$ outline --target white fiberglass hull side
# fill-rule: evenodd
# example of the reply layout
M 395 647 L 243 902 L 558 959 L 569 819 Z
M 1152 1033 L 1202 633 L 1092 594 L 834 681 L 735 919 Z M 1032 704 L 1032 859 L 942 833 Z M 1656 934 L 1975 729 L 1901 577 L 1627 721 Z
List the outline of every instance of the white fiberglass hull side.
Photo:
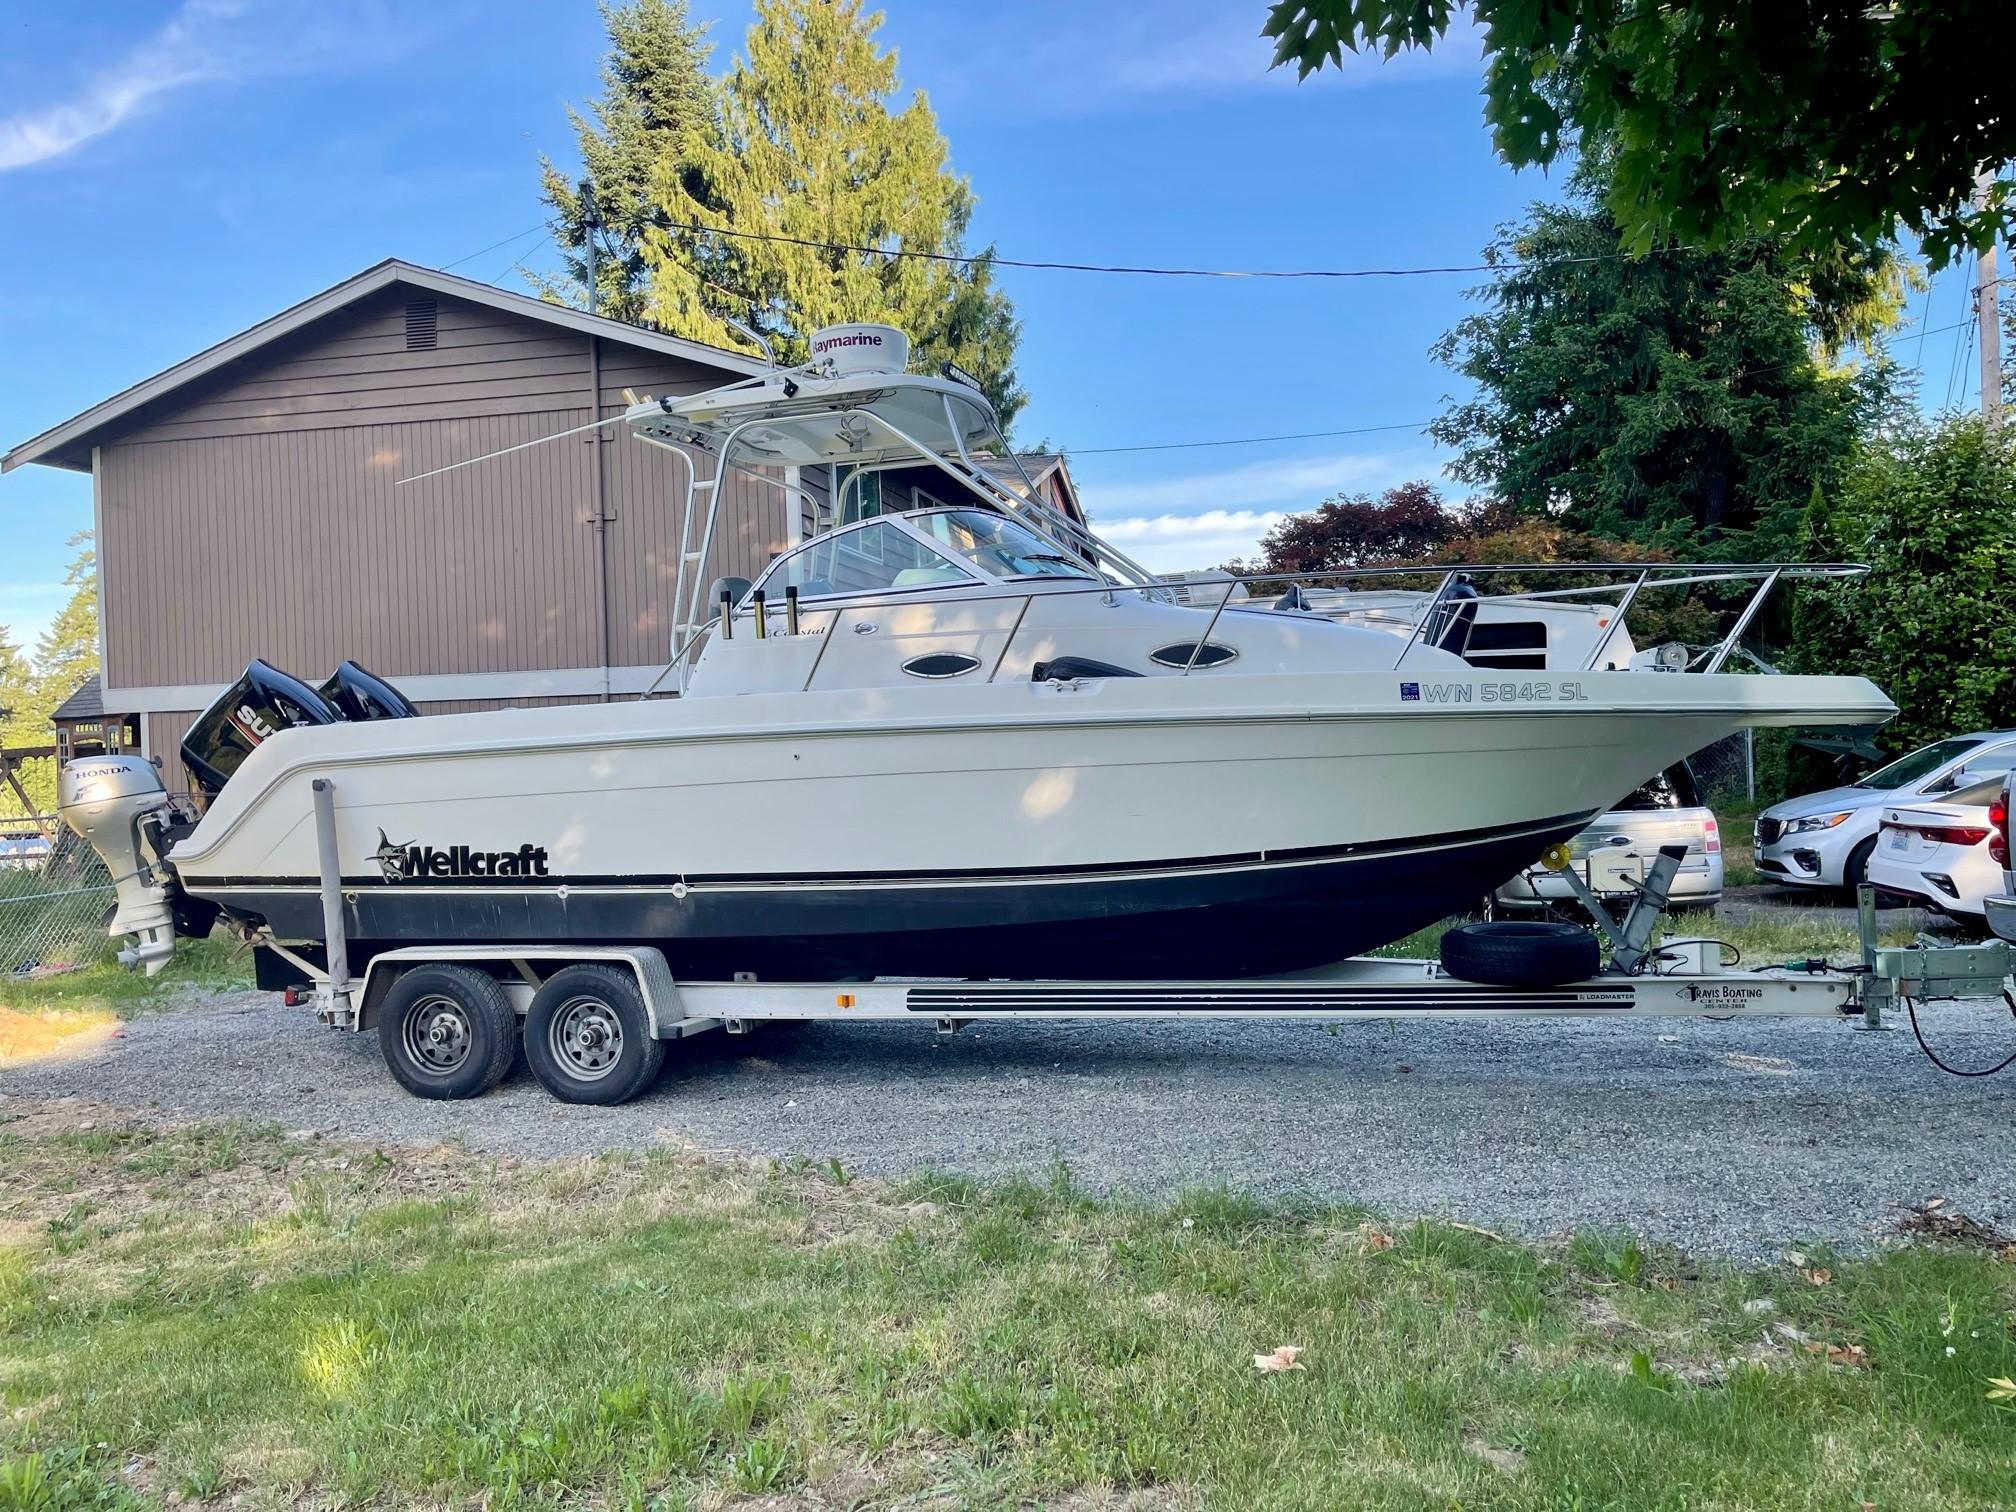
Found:
M 1222 974 L 1309 965 L 1384 943 L 1477 898 L 1661 767 L 1743 725 L 1880 722 L 1892 706 L 1863 679 L 1595 674 L 1563 680 L 1460 673 L 1261 675 L 849 690 L 511 711 L 290 730 L 260 746 L 171 858 L 187 892 L 266 919 L 282 939 L 320 936 L 311 779 L 332 781 L 349 930 L 367 945 L 477 939 L 637 940 L 664 945 L 676 971 L 958 972 L 976 975 Z

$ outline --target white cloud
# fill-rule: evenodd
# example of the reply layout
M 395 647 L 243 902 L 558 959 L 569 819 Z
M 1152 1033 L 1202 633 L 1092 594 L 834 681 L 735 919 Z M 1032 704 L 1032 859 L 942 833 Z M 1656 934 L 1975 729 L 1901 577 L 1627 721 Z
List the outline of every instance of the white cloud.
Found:
M 1424 454 L 1396 453 L 1392 454 L 1347 454 L 1267 460 L 1214 471 L 1146 481 L 1105 483 L 1081 476 L 1080 485 L 1087 503 L 1102 518 L 1121 513 L 1159 513 L 1182 514 L 1280 504 L 1304 510 L 1337 492 L 1383 486 L 1412 477 L 1436 474 L 1440 465 Z
M 990 33 L 976 33 L 972 22 L 955 29 L 966 47 L 1026 53 L 1027 65 L 1016 69 L 1016 89 L 992 97 L 1019 111 L 1035 106 L 1047 113 L 1082 114 L 1164 100 L 1278 91 L 1401 84 L 1434 78 L 1482 76 L 1482 33 L 1466 13 L 1453 22 L 1450 33 L 1429 50 L 1405 50 L 1388 60 L 1375 51 L 1351 54 L 1302 81 L 1292 66 L 1273 68 L 1274 40 L 1261 35 L 1264 7 L 1229 4 L 1224 0 L 1163 0 L 1122 13 L 1077 6 L 1033 13 L 1017 6 L 996 8 Z M 956 72 L 939 80 L 932 93 L 960 89 Z M 977 94 L 968 104 L 985 103 Z
M 1388 60 L 1375 51 L 1344 53 L 1340 64 L 1329 64 L 1305 81 L 1299 81 L 1293 65 L 1273 69 L 1274 41 L 1259 34 L 1260 12 L 1217 5 L 1172 33 L 1166 14 L 1154 14 L 1147 26 L 1115 47 L 1109 30 L 1105 46 L 1094 45 L 1081 55 L 1106 87 L 1136 94 L 1219 93 L 1273 87 L 1377 84 L 1481 72 L 1481 34 L 1466 17 L 1459 18 L 1448 36 L 1430 50 L 1404 50 Z
M 307 0 L 271 0 L 254 10 L 247 0 L 184 0 L 168 22 L 110 66 L 95 73 L 69 97 L 0 116 L 0 173 L 59 159 L 137 119 L 166 95 L 198 85 L 308 68 L 332 70 L 378 59 L 389 50 L 404 50 L 420 27 L 400 37 L 382 0 L 318 3 Z
M 1215 567 L 1235 557 L 1253 557 L 1260 538 L 1284 517 L 1283 513 L 1248 510 L 1211 510 L 1192 515 L 1161 515 L 1094 521 L 1097 534 L 1152 571 L 1184 571 Z

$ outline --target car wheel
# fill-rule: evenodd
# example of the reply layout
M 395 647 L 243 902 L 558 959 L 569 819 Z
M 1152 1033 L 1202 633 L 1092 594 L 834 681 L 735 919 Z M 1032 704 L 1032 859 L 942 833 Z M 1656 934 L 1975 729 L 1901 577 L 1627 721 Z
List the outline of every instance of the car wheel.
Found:
M 1846 889 L 1852 892 L 1867 881 L 1868 865 L 1876 844 L 1876 837 L 1871 836 L 1856 845 L 1850 854 L 1844 867 L 1843 884 Z
M 628 1101 L 650 1085 L 661 1069 L 666 1045 L 652 1035 L 650 1017 L 640 990 L 630 973 L 605 965 L 574 965 L 558 972 L 539 988 L 528 1010 L 524 1031 L 524 1055 L 535 1076 L 556 1098 L 569 1103 L 611 1106 Z
M 463 966 L 425 965 L 409 969 L 393 984 L 378 1012 L 380 1050 L 393 1077 L 412 1095 L 433 1100 L 457 1100 L 480 1096 L 501 1082 L 513 1063 L 517 1037 L 517 1018 L 500 984 L 482 971 Z

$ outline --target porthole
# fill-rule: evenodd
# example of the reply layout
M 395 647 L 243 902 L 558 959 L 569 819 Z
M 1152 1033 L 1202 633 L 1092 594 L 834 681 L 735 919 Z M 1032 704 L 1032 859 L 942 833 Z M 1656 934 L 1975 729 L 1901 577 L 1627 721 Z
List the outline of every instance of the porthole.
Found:
M 979 666 L 978 658 L 961 653 L 939 652 L 916 656 L 902 663 L 902 670 L 908 675 L 928 679 L 944 679 L 956 677 L 973 670 Z
M 1158 649 L 1150 654 L 1150 660 L 1160 665 L 1181 669 L 1193 666 L 1200 668 L 1218 666 L 1231 662 L 1240 654 L 1232 647 L 1216 643 L 1204 643 L 1200 648 L 1196 642 L 1171 644 Z

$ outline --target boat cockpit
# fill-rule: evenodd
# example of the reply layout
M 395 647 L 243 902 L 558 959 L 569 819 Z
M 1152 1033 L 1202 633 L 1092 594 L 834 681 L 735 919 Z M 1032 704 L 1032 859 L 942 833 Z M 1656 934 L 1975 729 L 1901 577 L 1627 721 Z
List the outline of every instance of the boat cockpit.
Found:
M 1393 666 L 1395 647 L 1387 634 L 1311 616 L 1208 613 L 1184 604 L 1169 584 L 1117 582 L 1056 539 L 997 511 L 976 505 L 925 509 L 866 520 L 815 537 L 777 558 L 753 585 L 730 579 L 715 583 L 716 625 L 688 679 L 687 695 L 912 685 L 917 682 L 1074 681 L 1088 678 L 1367 669 Z M 1409 650 L 1409 665 L 1463 665 L 1460 659 L 1423 643 Z

